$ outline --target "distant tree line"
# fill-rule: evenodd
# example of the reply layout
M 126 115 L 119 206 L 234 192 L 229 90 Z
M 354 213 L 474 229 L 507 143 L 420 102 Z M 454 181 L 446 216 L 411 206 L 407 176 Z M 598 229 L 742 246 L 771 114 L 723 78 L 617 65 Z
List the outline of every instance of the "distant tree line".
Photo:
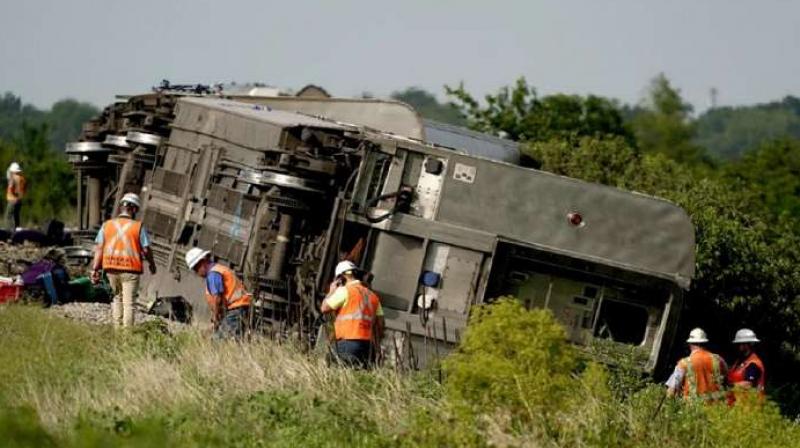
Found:
M 76 191 L 74 176 L 63 152 L 65 144 L 76 139 L 79 134 L 83 123 L 100 112 L 97 108 L 89 104 L 70 99 L 58 101 L 50 110 L 41 110 L 29 104 L 24 104 L 20 98 L 10 93 L 5 93 L 0 99 L 0 167 L 4 173 L 11 161 L 20 162 L 29 183 L 29 187 L 22 215 L 25 224 L 39 224 L 54 218 L 68 220 L 72 218 L 75 203 Z M 5 187 L 5 173 L 2 180 Z

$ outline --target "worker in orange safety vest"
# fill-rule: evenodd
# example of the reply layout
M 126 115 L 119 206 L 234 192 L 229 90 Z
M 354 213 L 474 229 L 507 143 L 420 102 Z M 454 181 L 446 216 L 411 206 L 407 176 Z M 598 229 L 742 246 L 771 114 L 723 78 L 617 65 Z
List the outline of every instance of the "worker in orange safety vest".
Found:
M 6 222 L 10 233 L 13 233 L 21 224 L 21 217 L 20 217 L 23 200 L 27 190 L 26 179 L 23 174 L 21 166 L 16 162 L 12 162 L 7 170 L 6 209 Z
M 709 342 L 705 332 L 700 328 L 695 328 L 690 333 L 687 343 L 690 349 L 690 355 L 682 359 L 678 362 L 674 371 L 667 382 L 667 395 L 671 397 L 680 395 L 686 400 L 703 400 L 709 402 L 721 400 L 724 396 L 724 383 L 728 368 L 722 357 L 707 350 L 704 346 Z
M 740 355 L 728 373 L 727 379 L 728 383 L 732 388 L 728 395 L 728 403 L 732 405 L 737 400 L 737 396 L 740 396 L 748 390 L 754 390 L 758 392 L 759 396 L 763 398 L 764 394 L 765 378 L 766 373 L 763 362 L 760 358 L 753 350 L 753 345 L 760 342 L 753 331 L 744 327 L 736 332 L 733 344 L 735 344 Z
M 156 274 L 156 267 L 150 247 L 149 235 L 141 222 L 135 219 L 141 204 L 139 197 L 133 193 L 126 193 L 120 202 L 120 213 L 118 217 L 105 221 L 97 235 L 91 280 L 96 284 L 101 280 L 101 269 L 105 272 L 114 295 L 112 303 L 112 318 L 116 327 L 131 327 L 134 323 L 134 305 L 138 292 L 140 276 L 143 272 L 143 259 L 147 259 L 150 274 Z
M 379 350 L 379 345 L 383 335 L 384 327 L 383 311 L 379 297 L 358 279 L 358 267 L 353 263 L 346 260 L 337 264 L 335 271 L 335 279 L 326 298 L 321 303 L 321 313 L 335 313 L 334 327 L 335 339 L 335 348 L 334 352 L 338 361 L 343 364 L 349 366 L 364 368 L 372 365 Z
M 211 313 L 211 319 L 214 330 L 214 339 L 240 338 L 244 335 L 249 319 L 252 296 L 245 288 L 242 282 L 232 269 L 219 263 L 212 261 L 210 251 L 199 248 L 193 248 L 186 252 L 185 260 L 188 267 L 200 276 L 205 279 L 205 297 Z

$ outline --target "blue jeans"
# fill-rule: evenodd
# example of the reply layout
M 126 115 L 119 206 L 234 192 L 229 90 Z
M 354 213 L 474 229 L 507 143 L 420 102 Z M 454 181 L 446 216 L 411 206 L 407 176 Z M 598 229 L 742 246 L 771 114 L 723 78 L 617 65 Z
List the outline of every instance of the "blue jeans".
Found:
M 218 340 L 233 338 L 237 340 L 241 339 L 244 334 L 248 308 L 246 306 L 227 311 L 224 317 L 217 327 L 212 338 Z
M 371 341 L 363 340 L 337 340 L 334 346 L 335 357 L 334 361 L 348 367 L 365 368 L 369 367 L 372 363 L 373 359 L 373 347 Z

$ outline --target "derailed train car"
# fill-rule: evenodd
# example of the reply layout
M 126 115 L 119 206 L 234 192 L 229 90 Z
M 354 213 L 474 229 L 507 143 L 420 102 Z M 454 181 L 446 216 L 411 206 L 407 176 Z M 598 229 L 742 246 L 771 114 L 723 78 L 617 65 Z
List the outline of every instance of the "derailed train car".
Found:
M 688 288 L 694 270 L 694 232 L 683 209 L 656 198 L 537 171 L 485 157 L 487 150 L 510 150 L 510 146 L 491 137 L 424 123 L 404 105 L 376 102 L 313 100 L 262 98 L 224 98 L 190 95 L 145 95 L 111 106 L 127 119 L 115 123 L 107 117 L 87 127 L 83 140 L 68 148 L 82 177 L 82 226 L 90 228 L 111 211 L 112 198 L 128 191 L 140 191 L 144 199 L 143 221 L 150 230 L 159 273 L 143 279 L 140 301 L 182 295 L 203 313 L 202 281 L 187 270 L 182 257 L 193 246 L 205 247 L 240 273 L 256 296 L 255 323 L 280 332 L 313 335 L 319 324 L 317 311 L 338 259 L 350 258 L 371 274 L 371 286 L 382 297 L 388 332 L 384 342 L 387 361 L 408 366 L 422 366 L 451 349 L 465 329 L 470 307 L 503 295 L 515 295 L 528 306 L 550 308 L 567 329 L 570 340 L 581 346 L 635 347 L 642 356 L 642 369 L 650 371 L 661 366 L 673 340 L 684 289 Z M 428 142 L 438 132 L 439 141 L 482 147 L 482 157 Z M 146 100 L 151 114 L 130 111 Z

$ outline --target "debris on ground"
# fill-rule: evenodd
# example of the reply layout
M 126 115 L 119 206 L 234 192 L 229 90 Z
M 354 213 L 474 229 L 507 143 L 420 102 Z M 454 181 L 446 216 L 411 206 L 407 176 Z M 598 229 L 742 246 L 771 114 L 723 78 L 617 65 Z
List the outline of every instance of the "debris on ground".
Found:
M 55 305 L 49 308 L 49 311 L 56 315 L 88 323 L 102 325 L 112 325 L 111 305 L 107 303 L 73 302 L 60 305 Z M 135 323 L 139 323 L 153 321 L 161 321 L 166 323 L 169 330 L 173 331 L 185 329 L 191 327 L 189 325 L 162 317 L 145 313 L 144 307 L 138 306 L 135 309 Z
M 75 278 L 88 275 L 92 255 L 90 251 L 79 246 L 57 247 L 39 247 L 31 244 L 13 245 L 0 241 L 0 276 L 12 277 L 23 273 L 31 265 L 44 259 L 49 259 L 65 266 L 71 278 Z

